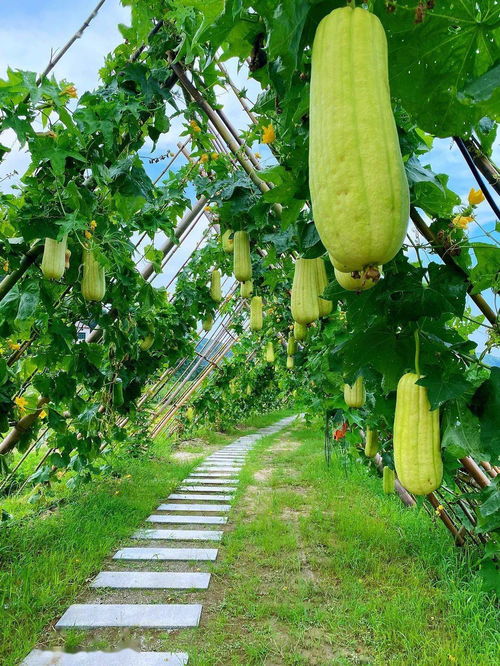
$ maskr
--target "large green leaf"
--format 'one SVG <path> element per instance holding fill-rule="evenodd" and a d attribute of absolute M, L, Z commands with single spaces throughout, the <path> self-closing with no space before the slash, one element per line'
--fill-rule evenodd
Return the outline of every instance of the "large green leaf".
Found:
<path fill-rule="evenodd" d="M 498 29 L 498 5 L 496 0 L 484 0 L 477 2 L 462 0 L 441 0 L 435 3 L 435 9 L 426 11 L 424 19 L 416 23 L 416 3 L 398 3 L 394 13 L 388 13 L 385 0 L 375 0 L 375 11 L 385 27 L 388 38 L 391 92 L 414 117 L 421 128 L 437 136 L 467 135 L 482 116 L 490 115 L 490 100 L 481 99 L 484 95 L 465 97 L 462 92 L 477 79 L 490 71 L 498 57 L 500 45 L 500 35 Z"/>

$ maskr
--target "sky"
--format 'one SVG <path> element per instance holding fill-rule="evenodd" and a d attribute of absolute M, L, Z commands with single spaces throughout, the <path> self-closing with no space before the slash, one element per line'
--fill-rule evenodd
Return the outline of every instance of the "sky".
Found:
<path fill-rule="evenodd" d="M 48 63 L 51 53 L 62 47 L 94 9 L 98 0 L 20 0 L 8 3 L 0 0 L 0 78 L 4 78 L 7 67 L 40 72 Z M 64 56 L 52 72 L 57 79 L 65 79 L 75 84 L 79 94 L 98 86 L 98 72 L 107 54 L 123 41 L 117 25 L 129 22 L 130 10 L 121 6 L 119 0 L 107 0 L 82 36 Z M 424 164 L 430 164 L 434 171 L 450 174 L 449 186 L 466 202 L 469 189 L 477 185 L 458 150 L 451 140 L 435 140 L 433 149 L 423 159 Z M 167 284 L 195 247 L 207 225 L 206 220 L 197 226 L 176 253 L 163 275 L 154 280 L 155 286 Z M 13 149 L 0 168 L 0 187 L 6 190 L 16 177 L 1 182 L 4 177 L 15 170 L 21 175 L 29 162 L 26 153 L 17 149 L 14 135 L 5 133 L 2 137 L 4 143 Z M 246 128 L 248 119 L 232 93 L 223 93 L 220 98 L 226 114 L 239 129 Z M 177 120 L 166 134 L 161 137 L 154 154 L 162 154 L 169 150 L 176 150 L 181 126 Z M 478 221 L 488 232 L 495 229 L 495 219 L 485 201 L 477 210 Z M 255 99 L 258 92 L 257 84 L 237 74 L 235 66 L 229 62 L 228 66 L 232 78 L 246 88 L 250 99 Z M 151 177 L 156 177 L 165 164 L 149 165 L 147 160 L 149 156 L 147 145 L 140 153 Z M 473 223 L 468 229 L 474 241 L 482 241 L 482 231 Z M 254 146 L 263 156 L 263 164 L 273 162 L 269 152 L 264 146 Z M 481 330 L 472 336 L 482 347 L 485 337 Z M 496 142 L 493 161 L 500 162 L 500 142 Z"/>

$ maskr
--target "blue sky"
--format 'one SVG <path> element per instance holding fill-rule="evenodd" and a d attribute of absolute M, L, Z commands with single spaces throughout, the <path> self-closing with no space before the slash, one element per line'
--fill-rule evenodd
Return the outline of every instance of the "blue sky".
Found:
<path fill-rule="evenodd" d="M 7 66 L 39 72 L 43 70 L 50 58 L 51 49 L 55 50 L 63 46 L 96 6 L 98 0 L 20 0 L 8 3 L 4 1 L 0 5 L 0 77 L 4 77 Z M 128 23 L 129 9 L 121 6 L 119 0 L 107 0 L 97 16 L 83 35 L 63 58 L 53 71 L 57 79 L 64 78 L 73 82 L 81 93 L 98 85 L 98 72 L 106 54 L 122 41 L 118 27 L 118 23 Z M 449 186 L 465 201 L 471 187 L 476 187 L 476 183 L 458 150 L 451 140 L 435 140 L 433 148 L 422 161 L 430 164 L 435 172 L 442 172 L 450 175 Z M 15 169 L 22 173 L 27 164 L 26 154 L 17 151 L 13 137 L 9 137 L 11 141 L 4 141 L 14 149 L 0 169 L 0 178 Z M 178 253 L 165 275 L 157 280 L 156 285 L 166 282 L 198 241 L 205 225 L 200 225 L 188 243 Z M 233 95 L 227 94 L 221 98 L 227 114 L 239 129 L 246 127 L 247 119 Z M 171 129 L 159 142 L 157 154 L 176 149 L 180 128 L 176 122 Z M 495 218 L 486 202 L 478 208 L 478 220 L 484 228 L 490 231 L 495 229 Z M 249 98 L 256 98 L 257 86 L 242 79 L 240 84 L 249 90 Z M 477 225 L 470 225 L 470 237 L 475 241 L 482 241 L 481 232 Z M 152 177 L 156 176 L 163 167 L 164 163 L 150 166 L 145 164 Z M 500 159 L 500 141 L 496 142 L 493 159 L 498 163 Z M 262 147 L 258 147 L 265 161 L 271 161 L 270 153 Z M 484 335 L 479 331 L 474 337 L 482 346 Z M 231 67 L 231 73 L 237 79 L 236 71 Z M 140 154 L 147 155 L 147 149 L 143 149 Z M 484 295 L 491 301 L 491 295 Z"/>

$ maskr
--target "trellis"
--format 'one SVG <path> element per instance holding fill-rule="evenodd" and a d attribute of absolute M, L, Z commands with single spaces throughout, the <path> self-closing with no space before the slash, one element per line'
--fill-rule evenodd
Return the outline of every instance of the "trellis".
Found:
<path fill-rule="evenodd" d="M 240 315 L 243 306 L 240 301 L 218 322 L 210 339 L 209 348 L 192 360 L 183 359 L 173 368 L 166 369 L 146 390 L 138 404 L 142 408 L 150 398 L 157 396 L 184 363 L 188 362 L 187 366 L 157 404 L 152 417 L 152 436 L 156 436 L 167 427 L 177 413 L 213 371 L 217 370 L 220 362 L 237 340 L 226 330 L 235 315 Z M 208 121 L 208 126 L 213 134 L 214 147 L 230 155 L 235 168 L 242 168 L 261 192 L 267 192 L 271 186 L 259 177 L 260 164 L 248 146 L 241 139 L 230 121 L 221 110 L 214 110 L 204 96 L 189 79 L 187 72 L 180 63 L 174 63 L 174 54 L 168 54 L 173 75 L 168 85 L 179 84 L 187 95 L 195 102 Z M 466 536 L 477 541 L 469 528 L 474 525 L 474 502 L 457 499 L 453 490 L 443 488 L 428 497 L 430 504 L 453 535 L 458 544 L 464 544 Z M 498 171 L 488 158 L 480 152 L 472 140 L 465 142 L 457 138 L 457 144 L 480 187 L 487 191 L 479 171 L 499 193 L 500 183 Z M 457 485 L 466 484 L 468 489 L 479 489 L 486 486 L 498 473 L 497 469 L 481 461 L 482 468 L 471 458 L 461 459 L 463 469 Z M 468 281 L 467 276 L 448 253 L 440 247 L 436 239 L 416 209 L 412 207 L 411 218 L 416 228 L 446 264 L 450 266 Z M 176 227 L 175 234 L 181 245 L 201 220 L 208 200 L 203 197 L 195 202 Z M 1 283 L 0 298 L 36 259 L 40 251 L 38 246 L 28 252 L 19 271 Z M 492 325 L 498 324 L 495 314 L 480 294 L 473 294 L 473 285 L 468 282 L 468 295 Z M 221 63 L 217 63 L 226 80 L 226 90 L 233 93 L 252 122 L 257 122 L 240 92 Z M 168 238 L 160 249 L 163 254 L 162 269 L 166 267 L 179 246 Z M 15 472 L 48 432 L 46 428 L 20 460 L 11 474 Z M 143 278 L 152 282 L 157 276 L 151 263 L 142 270 Z M 187 155 L 185 141 L 158 179 L 170 168 L 181 154 Z M 13 354 L 8 361 L 13 364 L 29 346 L 29 340 L 27 345 Z M 204 360 L 208 363 L 191 386 L 190 381 Z M 8 446 L 0 445 L 0 452 L 8 451 L 16 441 L 15 434 L 10 438 Z M 39 409 L 35 411 L 31 423 L 25 421 L 22 427 L 31 425 L 44 407 L 40 404 Z M 138 59 L 147 46 L 143 45 L 134 55 L 133 59 Z M 162 28 L 161 20 L 149 35 L 152 36 Z M 498 216 L 498 210 L 492 198 L 487 199 Z M 281 212 L 280 204 L 274 204 L 274 211 L 279 216 Z M 144 234 L 135 245 L 138 251 L 144 239 Z M 227 298 L 228 303 L 235 290 L 230 287 Z M 99 333 L 94 330 L 89 340 L 96 339 Z M 52 451 L 48 451 L 39 465 L 43 464 Z M 127 419 L 120 419 L 119 425 L 125 426 Z M 381 459 L 374 462 L 380 466 Z M 464 516 L 469 525 L 465 525 Z"/>

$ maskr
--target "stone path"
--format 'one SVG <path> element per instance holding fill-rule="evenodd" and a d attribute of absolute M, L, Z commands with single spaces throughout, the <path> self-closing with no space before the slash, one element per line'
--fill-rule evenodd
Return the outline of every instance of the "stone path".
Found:
<path fill-rule="evenodd" d="M 180 486 L 177 492 L 170 494 L 167 502 L 161 503 L 153 514 L 146 519 L 147 523 L 196 526 L 196 529 L 140 529 L 131 536 L 136 540 L 197 542 L 221 541 L 223 530 L 206 529 L 205 525 L 225 525 L 228 520 L 227 515 L 205 515 L 216 513 L 225 514 L 229 512 L 246 454 L 260 438 L 277 432 L 291 423 L 296 417 L 288 417 L 251 435 L 244 436 L 209 456 Z M 190 547 L 157 547 L 143 546 L 121 548 L 114 555 L 112 560 L 164 562 L 166 571 L 101 571 L 89 586 L 95 589 L 103 588 L 111 590 L 135 589 L 148 590 L 203 590 L 208 588 L 211 574 L 207 572 L 168 571 L 168 562 L 200 562 L 215 561 L 219 549 Z M 125 604 L 90 603 L 71 605 L 56 624 L 57 629 L 89 629 L 109 627 L 146 628 L 171 630 L 199 626 L 202 610 L 202 603 L 168 604 Z M 91 651 L 72 654 L 55 651 L 33 650 L 20 666 L 186 666 L 189 658 L 186 653 L 138 652 L 129 649 L 112 652 Z"/>

